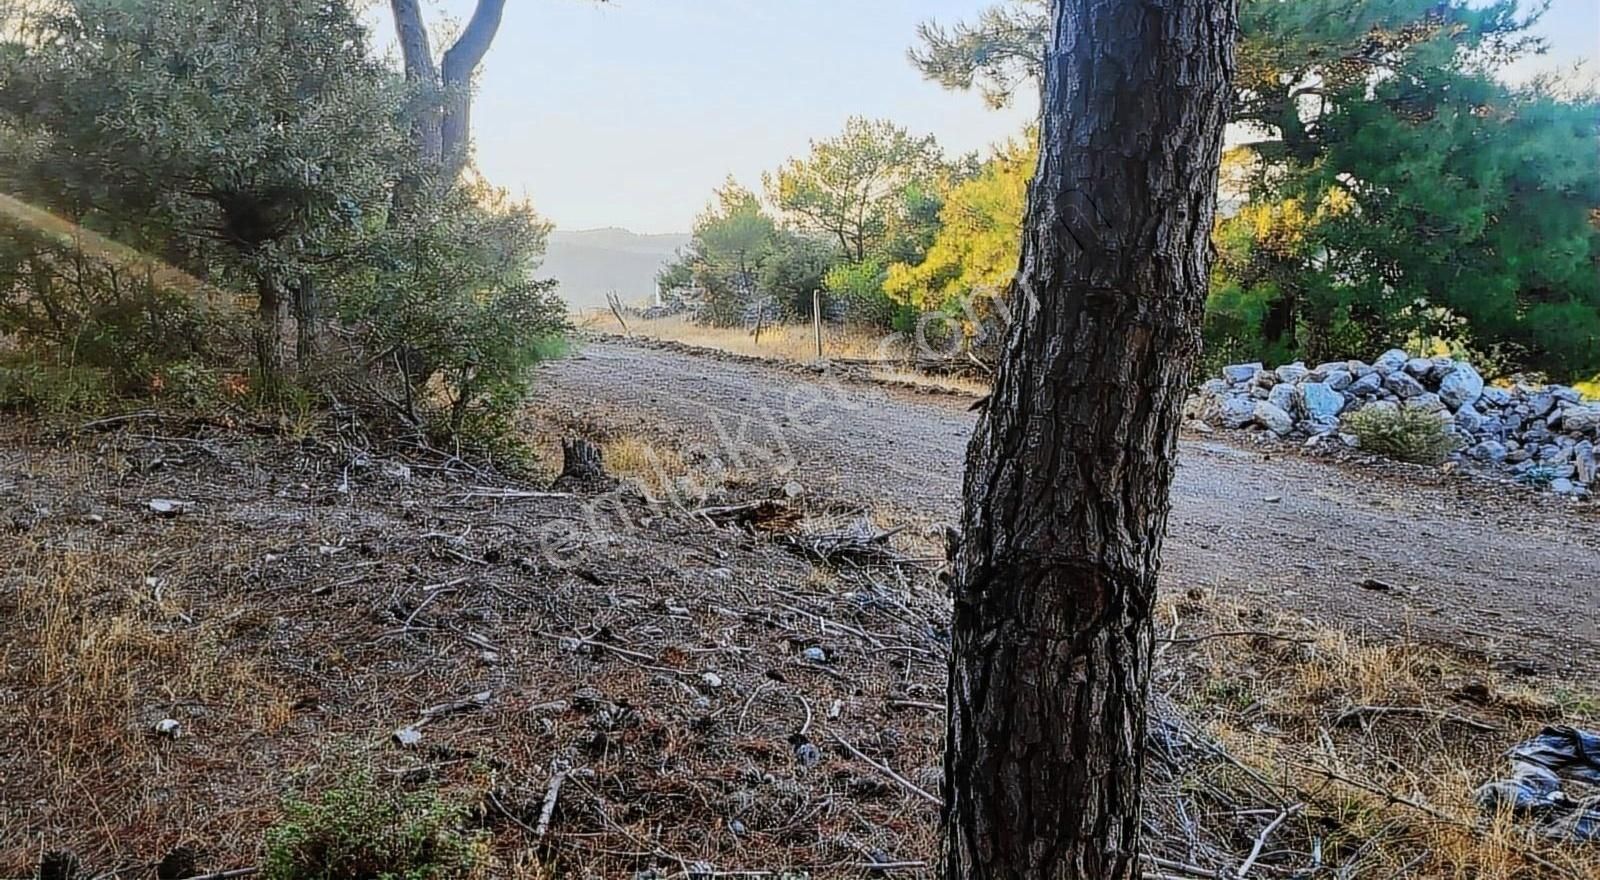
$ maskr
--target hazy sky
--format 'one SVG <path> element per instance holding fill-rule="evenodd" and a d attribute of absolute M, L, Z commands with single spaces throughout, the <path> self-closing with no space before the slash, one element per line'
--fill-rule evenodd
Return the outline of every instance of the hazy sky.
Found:
<path fill-rule="evenodd" d="M 501 31 L 484 64 L 473 118 L 480 167 L 490 180 L 532 200 L 541 212 L 566 230 L 615 225 L 641 232 L 686 232 L 714 188 L 730 173 L 747 186 L 759 188 L 761 173 L 841 128 L 848 115 L 889 118 L 917 133 L 933 132 L 951 154 L 977 149 L 1016 133 L 1037 108 L 1030 98 L 1005 111 L 990 111 L 976 94 L 951 93 L 923 80 L 905 58 L 918 22 L 930 18 L 948 21 L 971 16 L 988 0 L 612 0 L 509 0 Z M 1600 57 L 1600 0 L 1555 0 L 1540 29 L 1551 41 L 1552 51 L 1536 67 Z M 464 23 L 472 7 L 471 0 L 438 0 L 430 10 Z M 379 15 L 380 38 L 387 39 L 390 22 Z"/>

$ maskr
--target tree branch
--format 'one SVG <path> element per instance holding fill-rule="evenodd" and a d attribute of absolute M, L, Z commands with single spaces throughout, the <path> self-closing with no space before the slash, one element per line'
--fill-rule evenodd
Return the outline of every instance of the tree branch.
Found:
<path fill-rule="evenodd" d="M 402 52 L 407 81 L 435 82 L 439 76 L 434 64 L 428 35 L 418 0 L 391 0 L 391 7 Z"/>
<path fill-rule="evenodd" d="M 445 102 L 441 127 L 441 152 L 444 174 L 452 179 L 466 163 L 467 145 L 470 138 L 471 80 L 497 34 L 503 15 L 506 0 L 479 0 L 465 29 L 455 43 L 444 53 L 442 67 L 442 85 L 445 91 Z"/>

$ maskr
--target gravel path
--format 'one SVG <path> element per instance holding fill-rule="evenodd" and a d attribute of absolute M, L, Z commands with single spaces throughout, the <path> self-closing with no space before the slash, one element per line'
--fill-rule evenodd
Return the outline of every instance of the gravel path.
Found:
<path fill-rule="evenodd" d="M 1226 598 L 1282 607 L 1323 623 L 1382 638 L 1403 634 L 1474 650 L 1511 669 L 1582 678 L 1600 672 L 1600 516 L 1522 489 L 1505 492 L 1461 478 L 1363 473 L 1354 467 L 1190 437 L 1182 445 L 1163 575 L 1167 588 L 1204 587 Z M 580 419 L 672 438 L 681 446 L 697 446 L 742 470 L 770 468 L 792 476 L 813 492 L 953 519 L 959 502 L 961 461 L 975 417 L 961 398 L 927 397 L 867 384 L 830 381 L 789 369 L 603 341 L 543 372 L 538 393 L 546 404 Z M 1362 588 L 1368 580 L 1382 581 L 1389 589 Z"/>

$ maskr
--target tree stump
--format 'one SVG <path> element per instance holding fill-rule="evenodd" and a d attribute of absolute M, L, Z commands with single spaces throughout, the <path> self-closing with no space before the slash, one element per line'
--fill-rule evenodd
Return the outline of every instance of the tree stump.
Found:
<path fill-rule="evenodd" d="M 187 847 L 180 846 L 170 851 L 157 866 L 156 874 L 157 880 L 182 880 L 199 876 L 196 863 L 196 855 L 195 851 Z"/>
<path fill-rule="evenodd" d="M 69 851 L 52 851 L 44 854 L 41 859 L 39 870 L 39 880 L 75 880 L 79 877 L 81 864 L 79 858 L 73 853 Z"/>
<path fill-rule="evenodd" d="M 602 451 L 600 447 L 582 438 L 573 437 L 562 440 L 563 465 L 560 481 L 589 481 L 604 480 L 605 474 Z"/>

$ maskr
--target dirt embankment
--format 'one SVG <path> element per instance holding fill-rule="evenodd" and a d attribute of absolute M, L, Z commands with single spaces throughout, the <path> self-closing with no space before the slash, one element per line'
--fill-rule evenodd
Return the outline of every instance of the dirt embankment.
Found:
<path fill-rule="evenodd" d="M 1208 439 L 1188 438 L 1183 444 L 1167 544 L 1165 582 L 1172 588 L 1207 587 L 1228 598 L 1301 613 L 1322 624 L 1389 639 L 1401 634 L 1476 651 L 1509 668 L 1578 677 L 1600 673 L 1600 517 L 1544 496 L 1403 469 L 1382 474 Z M 655 435 L 736 470 L 774 471 L 825 494 L 941 519 L 953 519 L 959 502 L 961 462 L 974 418 L 963 398 L 916 395 L 779 368 L 607 341 L 588 345 L 580 355 L 549 367 L 540 377 L 541 406 L 619 430 Z"/>

